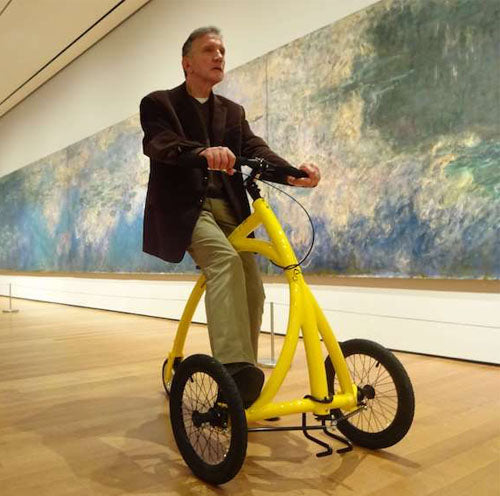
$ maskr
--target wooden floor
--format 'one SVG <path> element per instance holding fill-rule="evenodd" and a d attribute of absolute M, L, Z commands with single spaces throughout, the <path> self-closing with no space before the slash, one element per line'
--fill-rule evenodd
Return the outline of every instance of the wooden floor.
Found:
<path fill-rule="evenodd" d="M 166 320 L 15 299 L 12 306 L 21 310 L 16 314 L 0 313 L 0 494 L 4 496 L 143 495 L 307 495 L 398 495 L 487 496 L 500 494 L 500 371 L 499 367 L 407 354 L 398 354 L 412 378 L 416 396 L 416 415 L 413 428 L 401 443 L 384 451 L 372 452 L 357 447 L 349 454 L 315 458 L 316 448 L 298 432 L 250 434 L 246 462 L 237 478 L 220 488 L 210 487 L 193 477 L 179 455 L 170 428 L 168 407 L 160 381 L 160 367 L 174 337 L 175 323 Z M 299 344 L 299 354 L 283 391 L 283 398 L 306 388 L 304 358 Z M 205 327 L 196 325 L 190 335 L 187 352 L 208 352 Z M 263 335 L 261 356 L 269 356 L 269 336 Z M 285 418 L 277 424 L 298 423 L 300 418 Z M 0 297 L 0 310 L 8 307 L 7 300 Z"/>

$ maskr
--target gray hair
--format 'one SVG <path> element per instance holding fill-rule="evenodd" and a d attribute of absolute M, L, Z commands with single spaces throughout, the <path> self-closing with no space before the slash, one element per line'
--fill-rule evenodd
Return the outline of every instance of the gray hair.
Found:
<path fill-rule="evenodd" d="M 191 33 L 185 42 L 182 47 L 182 57 L 189 55 L 191 50 L 193 41 L 207 34 L 214 34 L 221 37 L 221 31 L 217 27 L 213 26 L 209 26 L 205 27 L 202 27 L 195 30 Z"/>

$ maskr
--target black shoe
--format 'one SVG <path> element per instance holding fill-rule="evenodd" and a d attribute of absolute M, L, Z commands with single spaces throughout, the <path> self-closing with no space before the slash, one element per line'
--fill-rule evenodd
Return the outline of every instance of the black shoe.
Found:
<path fill-rule="evenodd" d="M 242 362 L 225 364 L 225 366 L 235 382 L 240 393 L 243 403 L 245 409 L 252 405 L 259 396 L 263 386 L 265 377 L 264 373 L 257 367 L 250 363 Z"/>

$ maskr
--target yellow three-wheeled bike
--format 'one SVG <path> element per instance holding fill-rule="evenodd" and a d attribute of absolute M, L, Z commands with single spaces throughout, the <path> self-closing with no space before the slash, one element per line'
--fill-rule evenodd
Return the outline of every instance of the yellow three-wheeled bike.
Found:
<path fill-rule="evenodd" d="M 288 281 L 290 301 L 287 332 L 278 361 L 257 400 L 245 410 L 235 382 L 220 362 L 207 355 L 193 355 L 184 359 L 183 352 L 189 325 L 205 288 L 205 277 L 201 275 L 190 296 L 180 321 L 172 349 L 163 365 L 162 374 L 163 384 L 170 398 L 170 418 L 173 431 L 180 453 L 195 475 L 212 484 L 222 484 L 232 479 L 241 469 L 246 454 L 248 432 L 301 430 L 307 438 L 324 447 L 317 457 L 332 454 L 331 446 L 312 436 L 309 431 L 317 430 L 345 444 L 337 453 L 352 450 L 352 443 L 372 449 L 386 448 L 400 441 L 410 429 L 414 414 L 414 393 L 409 377 L 399 360 L 387 349 L 371 340 L 355 339 L 338 343 L 322 311 L 304 280 L 300 265 L 283 229 L 268 203 L 261 196 L 256 181 L 260 174 L 272 175 L 273 165 L 261 159 L 239 159 L 240 165 L 250 166 L 253 170 L 245 181 L 246 188 L 253 200 L 253 213 L 231 233 L 229 240 L 237 250 L 258 253 L 282 268 Z M 278 402 L 274 400 L 290 368 L 299 339 L 301 330 L 306 354 L 310 388 L 309 393 L 292 401 Z M 298 413 L 302 415 L 302 425 L 289 427 L 247 427 L 251 422 Z M 270 240 L 247 237 L 259 227 L 263 226 Z M 312 425 L 307 424 L 306 413 L 312 414 L 316 422 Z M 299 177 L 303 172 L 293 168 L 286 173 Z M 322 343 L 328 355 L 323 359 Z M 330 431 L 339 430 L 343 437 Z"/>

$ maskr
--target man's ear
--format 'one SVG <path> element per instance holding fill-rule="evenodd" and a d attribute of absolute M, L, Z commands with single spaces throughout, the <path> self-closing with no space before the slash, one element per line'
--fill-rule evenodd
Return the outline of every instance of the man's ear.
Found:
<path fill-rule="evenodd" d="M 189 57 L 185 56 L 182 59 L 182 66 L 185 73 L 188 73 L 191 65 Z"/>

